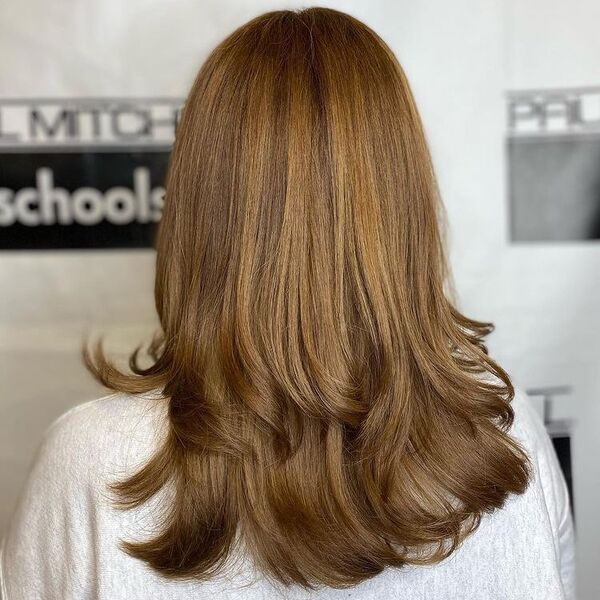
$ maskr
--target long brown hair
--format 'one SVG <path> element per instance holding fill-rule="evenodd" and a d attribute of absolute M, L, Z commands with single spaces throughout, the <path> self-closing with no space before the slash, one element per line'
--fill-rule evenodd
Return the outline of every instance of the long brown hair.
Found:
<path fill-rule="evenodd" d="M 100 342 L 84 356 L 89 369 L 110 389 L 138 394 L 156 390 L 168 405 L 168 436 L 142 470 L 112 485 L 122 509 L 140 506 L 169 484 L 174 491 L 153 539 L 122 543 L 125 550 L 167 577 L 207 579 L 220 571 L 239 534 L 264 574 L 289 585 L 347 587 L 380 573 L 387 566 L 434 563 L 449 555 L 479 524 L 482 514 L 502 507 L 509 493 L 523 493 L 531 474 L 528 456 L 510 434 L 514 389 L 507 373 L 491 359 L 483 340 L 495 326 L 466 317 L 458 311 L 444 254 L 444 215 L 423 127 L 406 76 L 391 50 L 375 32 L 353 17 L 330 8 L 272 11 L 250 20 L 218 45 L 203 64 L 184 105 L 168 169 L 163 218 L 158 232 L 155 296 L 161 331 L 148 348 L 152 366 L 141 367 L 136 349 L 125 371 L 106 358 Z"/>

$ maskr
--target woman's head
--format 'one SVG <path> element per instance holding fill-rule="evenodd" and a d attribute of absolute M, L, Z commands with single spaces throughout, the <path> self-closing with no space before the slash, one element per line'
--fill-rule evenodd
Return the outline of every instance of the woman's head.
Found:
<path fill-rule="evenodd" d="M 483 339 L 494 326 L 462 316 L 446 293 L 448 281 L 440 223 L 443 215 L 424 131 L 406 77 L 389 47 L 364 23 L 331 8 L 265 13 L 236 30 L 213 51 L 199 71 L 182 111 L 168 170 L 164 211 L 157 242 L 156 303 L 162 330 L 150 347 L 153 365 L 142 369 L 133 354 L 130 373 L 121 372 L 105 358 L 100 347 L 85 359 L 96 376 L 112 389 L 133 392 L 160 389 L 169 405 L 169 428 L 163 445 L 144 469 L 114 486 L 124 507 L 140 505 L 171 482 L 176 490 L 156 537 L 143 543 L 125 543 L 127 550 L 167 576 L 210 577 L 226 557 L 238 532 L 263 571 L 282 581 L 303 584 L 351 585 L 380 572 L 386 565 L 437 561 L 450 553 L 486 512 L 501 507 L 508 493 L 524 491 L 528 475 L 527 457 L 505 432 L 511 423 L 513 389 L 508 375 L 489 357 Z"/>

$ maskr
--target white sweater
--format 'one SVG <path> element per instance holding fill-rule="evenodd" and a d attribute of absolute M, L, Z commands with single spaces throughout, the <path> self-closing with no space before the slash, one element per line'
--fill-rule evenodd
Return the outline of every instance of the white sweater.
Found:
<path fill-rule="evenodd" d="M 482 518 L 481 526 L 447 559 L 435 565 L 387 570 L 349 590 L 323 589 L 312 593 L 296 588 L 286 590 L 273 587 L 242 558 L 242 569 L 205 583 L 162 580 L 143 563 L 124 554 L 117 546 L 119 539 L 136 539 L 152 525 L 152 501 L 138 510 L 120 512 L 110 507 L 104 485 L 144 462 L 158 442 L 158 432 L 165 421 L 164 406 L 144 397 L 116 394 L 79 405 L 62 415 L 46 432 L 0 550 L 0 588 L 3 600 L 145 600 L 308 599 L 497 600 L 554 600 L 575 598 L 574 532 L 566 485 L 550 440 L 541 421 L 524 392 L 517 387 L 514 401 L 515 419 L 512 434 L 523 443 L 533 460 L 534 478 L 524 495 L 510 496 L 504 508 Z"/>

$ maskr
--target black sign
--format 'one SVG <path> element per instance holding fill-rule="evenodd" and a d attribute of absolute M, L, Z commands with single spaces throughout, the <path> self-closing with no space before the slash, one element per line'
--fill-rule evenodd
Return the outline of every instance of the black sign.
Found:
<path fill-rule="evenodd" d="M 101 248 L 128 248 L 152 246 L 156 226 L 161 216 L 164 194 L 164 180 L 181 101 L 165 99 L 54 99 L 50 100 L 0 100 L 0 249 Z"/>
<path fill-rule="evenodd" d="M 510 236 L 512 242 L 568 242 L 600 239 L 600 87 L 510 91 L 507 98 L 508 133 L 505 148 L 507 157 L 510 219 Z"/>

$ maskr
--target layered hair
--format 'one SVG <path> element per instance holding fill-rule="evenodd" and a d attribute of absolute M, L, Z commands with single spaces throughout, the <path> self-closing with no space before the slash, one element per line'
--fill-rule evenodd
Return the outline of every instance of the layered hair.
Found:
<path fill-rule="evenodd" d="M 528 455 L 511 435 L 514 389 L 508 374 L 491 358 L 484 341 L 495 325 L 466 317 L 458 310 L 444 249 L 445 218 L 422 123 L 406 77 L 393 52 L 373 30 L 352 16 L 331 8 L 270 11 L 241 26 L 213 50 L 201 67 L 183 107 L 166 176 L 164 211 L 157 237 L 155 300 L 161 328 L 147 349 L 152 361 L 142 366 L 138 347 L 125 370 L 106 357 L 101 342 L 84 351 L 87 367 L 110 389 L 136 394 L 159 390 L 160 401 L 168 404 L 168 433 L 149 461 L 129 477 L 111 484 L 120 509 L 140 507 L 168 485 L 174 489 L 153 538 L 121 543 L 124 549 L 166 577 L 207 579 L 219 573 L 239 537 L 264 574 L 287 585 L 349 587 L 379 573 L 387 566 L 434 563 L 450 555 L 479 524 L 483 514 L 502 507 L 509 494 L 524 492 L 531 473 Z"/>

